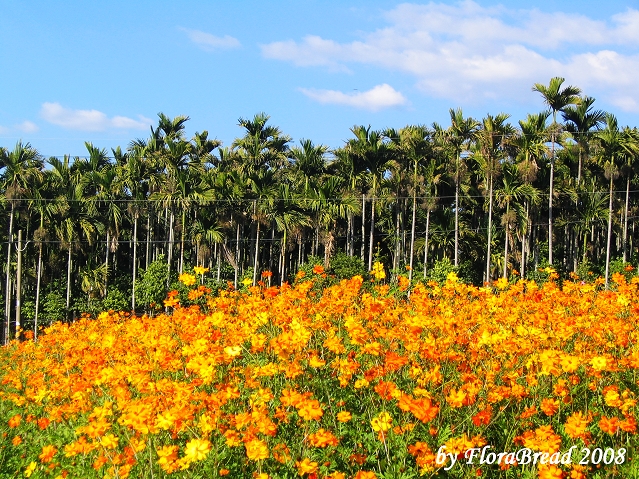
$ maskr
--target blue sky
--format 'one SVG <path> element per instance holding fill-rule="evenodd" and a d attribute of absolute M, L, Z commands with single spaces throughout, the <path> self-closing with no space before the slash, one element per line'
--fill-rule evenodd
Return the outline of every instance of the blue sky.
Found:
<path fill-rule="evenodd" d="M 242 132 L 237 119 L 263 112 L 296 142 L 305 137 L 333 148 L 341 146 L 351 135 L 349 128 L 360 123 L 378 129 L 416 124 L 449 123 L 448 109 L 461 107 L 466 115 L 480 119 L 488 113 L 509 112 L 513 123 L 544 108 L 542 97 L 530 89 L 534 82 L 547 83 L 552 76 L 560 76 L 597 99 L 595 107 L 615 113 L 621 125 L 639 126 L 639 1 L 529 1 L 400 2 L 373 0 L 317 1 L 312 0 L 234 1 L 112 1 L 106 2 L 0 0 L 0 145 L 12 149 L 18 139 L 33 144 L 44 156 L 85 154 L 84 140 L 103 148 L 126 147 L 133 138 L 146 138 L 159 113 L 189 116 L 187 135 L 205 130 L 228 146 Z"/>

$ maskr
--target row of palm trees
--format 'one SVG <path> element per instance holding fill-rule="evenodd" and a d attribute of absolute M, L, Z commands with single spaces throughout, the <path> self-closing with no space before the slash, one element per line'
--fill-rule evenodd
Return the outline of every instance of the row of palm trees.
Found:
<path fill-rule="evenodd" d="M 582 265 L 600 264 L 607 280 L 612 256 L 629 262 L 633 249 L 638 195 L 631 188 L 636 177 L 639 134 L 636 128 L 620 128 L 614 115 L 594 109 L 594 99 L 582 95 L 578 87 L 563 87 L 563 78 L 553 78 L 548 85 L 534 84 L 549 109 L 512 124 L 507 114 L 489 115 L 480 120 L 465 117 L 461 109 L 450 110 L 450 125 L 414 126 L 376 131 L 362 125 L 351 128 L 352 138 L 334 151 L 305 139 L 296 145 L 262 113 L 238 122 L 244 133 L 226 148 L 205 131 L 187 139 L 184 130 L 189 117 L 170 118 L 162 114 L 148 138 L 133 140 L 124 151 L 119 147 L 108 152 L 86 142 L 87 156 L 43 158 L 31 145 L 19 143 L 12 150 L 0 149 L 0 175 L 6 225 L 3 242 L 6 253 L 3 339 L 21 324 L 22 296 L 31 301 L 30 317 L 39 324 L 43 294 L 63 290 L 64 310 L 69 315 L 79 314 L 93 299 L 107 298 L 112 291 L 120 291 L 130 298 L 130 309 L 140 309 L 135 293 L 141 272 L 155 261 L 163 261 L 174 276 L 197 264 L 207 266 L 217 280 L 235 282 L 248 277 L 255 284 L 263 271 L 271 271 L 275 282 L 285 282 L 310 255 L 322 255 L 327 268 L 336 250 L 360 259 L 370 269 L 376 257 L 395 270 L 426 278 L 433 263 L 449 257 L 455 267 L 464 267 L 477 282 L 533 272 L 542 264 L 576 272 Z"/>

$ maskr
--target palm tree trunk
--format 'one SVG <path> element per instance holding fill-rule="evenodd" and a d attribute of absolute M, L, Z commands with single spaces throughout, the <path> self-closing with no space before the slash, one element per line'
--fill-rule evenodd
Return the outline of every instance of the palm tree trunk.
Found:
<path fill-rule="evenodd" d="M 181 275 L 183 273 L 184 261 L 184 248 L 186 228 L 186 211 L 184 207 L 182 210 L 182 225 L 181 229 L 180 252 L 180 262 L 179 271 Z"/>
<path fill-rule="evenodd" d="M 167 287 L 168 288 L 170 284 L 170 280 L 172 260 L 173 247 L 174 237 L 173 231 L 174 225 L 174 213 L 171 207 L 170 217 L 168 241 L 168 247 L 167 262 L 168 266 Z"/>
<path fill-rule="evenodd" d="M 72 246 L 70 242 L 68 249 L 67 274 L 67 279 L 66 302 L 66 306 L 67 314 L 68 316 L 70 305 L 70 299 L 71 283 L 72 261 L 72 256 L 71 252 Z"/>
<path fill-rule="evenodd" d="M 523 279 L 525 278 L 526 258 L 526 250 L 528 245 L 529 227 L 529 205 L 528 201 L 525 201 L 525 220 L 524 231 L 522 237 L 521 263 L 520 268 L 521 278 Z"/>
<path fill-rule="evenodd" d="M 608 221 L 607 242 L 606 253 L 605 276 L 605 286 L 607 290 L 609 283 L 609 270 L 610 258 L 611 240 L 612 226 L 613 188 L 613 177 L 612 172 L 610 176 L 609 199 L 609 214 Z"/>
<path fill-rule="evenodd" d="M 363 192 L 362 197 L 362 226 L 361 231 L 362 235 L 361 256 L 362 263 L 363 262 L 365 262 L 365 246 L 366 244 L 365 237 L 365 195 Z"/>
<path fill-rule="evenodd" d="M 459 211 L 459 168 L 458 166 L 457 173 L 457 177 L 455 187 L 455 211 L 454 244 L 455 249 L 454 254 L 454 266 L 457 267 L 458 265 L 458 249 L 459 227 L 458 213 Z"/>
<path fill-rule="evenodd" d="M 148 269 L 149 265 L 150 251 L 150 239 L 151 231 L 150 214 L 150 210 L 147 216 L 147 226 L 146 247 L 145 268 L 146 269 Z"/>
<path fill-rule="evenodd" d="M 548 244 L 548 262 L 552 267 L 553 261 L 552 251 L 553 233 L 553 205 L 554 183 L 554 134 L 553 132 L 552 143 L 552 148 L 550 168 L 549 198 L 549 221 Z"/>
<path fill-rule="evenodd" d="M 105 255 L 105 264 L 106 266 L 104 276 L 104 284 L 103 297 L 106 297 L 107 292 L 108 280 L 109 257 L 110 232 L 107 228 Z"/>
<path fill-rule="evenodd" d="M 430 209 L 427 209 L 426 227 L 425 236 L 424 255 L 423 276 L 426 280 L 427 272 L 428 249 L 429 231 L 429 227 Z"/>
<path fill-rule="evenodd" d="M 409 280 L 412 280 L 413 272 L 414 247 L 415 242 L 416 222 L 416 189 L 414 186 L 413 193 L 412 213 L 411 232 L 411 237 L 409 259 Z"/>
<path fill-rule="evenodd" d="M 286 251 L 287 235 L 287 231 L 286 226 L 284 229 L 282 243 L 282 253 L 280 258 L 281 262 L 281 279 L 280 284 L 283 285 L 285 281 L 286 267 Z"/>
<path fill-rule="evenodd" d="M 486 282 L 489 283 L 491 278 L 490 277 L 491 252 L 492 232 L 492 222 L 493 200 L 493 178 L 491 173 L 489 180 L 489 212 L 488 223 L 487 246 L 486 271 Z"/>
<path fill-rule="evenodd" d="M 400 210 L 400 206 L 398 203 L 396 206 L 396 238 L 395 253 L 393 261 L 393 269 L 397 269 L 399 265 L 401 250 L 401 241 Z"/>
<path fill-rule="evenodd" d="M 375 198 L 374 193 L 371 200 L 371 224 L 370 228 L 369 247 L 368 268 L 369 272 L 372 268 L 373 251 L 374 243 L 375 216 Z"/>
<path fill-rule="evenodd" d="M 13 237 L 14 209 L 14 202 L 11 200 L 11 207 L 9 227 L 8 242 L 6 274 L 5 299 L 5 313 L 4 336 L 4 344 L 9 343 L 10 331 L 10 317 L 11 287 L 11 277 L 10 273 L 11 259 L 11 253 Z"/>
<path fill-rule="evenodd" d="M 40 296 L 41 280 L 42 256 L 42 243 L 40 243 L 39 246 L 38 260 L 37 271 L 36 296 L 35 303 L 34 328 L 34 340 L 37 340 L 37 331 L 38 325 Z"/>
<path fill-rule="evenodd" d="M 348 212 L 347 227 L 347 253 L 349 257 L 353 257 L 353 217 L 352 213 Z"/>
<path fill-rule="evenodd" d="M 256 233 L 255 252 L 253 270 L 253 286 L 255 286 L 257 278 L 258 262 L 260 234 L 260 223 L 261 222 L 257 221 Z"/>
<path fill-rule="evenodd" d="M 505 229 L 505 244 L 504 259 L 503 274 L 503 278 L 507 278 L 508 251 L 509 228 L 509 203 L 507 203 L 506 217 L 507 219 Z"/>
<path fill-rule="evenodd" d="M 136 299 L 135 295 L 136 291 L 136 287 L 135 285 L 137 277 L 137 232 L 138 218 L 137 213 L 134 217 L 133 240 L 133 255 L 132 278 L 132 301 L 131 303 L 132 307 L 132 311 L 135 311 L 136 303 Z"/>
<path fill-rule="evenodd" d="M 628 176 L 627 180 L 625 202 L 624 214 L 624 218 L 623 239 L 622 237 L 623 245 L 623 261 L 625 264 L 627 260 L 628 244 L 627 238 L 628 236 L 628 219 L 629 199 L 630 177 Z"/>
<path fill-rule="evenodd" d="M 234 286 L 237 290 L 238 282 L 239 265 L 240 257 L 240 225 L 238 221 L 236 229 L 236 240 L 235 257 L 236 261 L 234 275 Z"/>

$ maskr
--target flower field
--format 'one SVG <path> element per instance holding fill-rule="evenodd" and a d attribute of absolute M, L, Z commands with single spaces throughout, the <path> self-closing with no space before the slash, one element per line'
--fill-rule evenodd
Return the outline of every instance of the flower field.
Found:
<path fill-rule="evenodd" d="M 150 317 L 104 311 L 98 318 L 51 326 L 37 341 L 14 341 L 0 351 L 0 477 L 119 478 L 339 478 L 488 477 L 557 478 L 636 477 L 639 473 L 636 454 L 639 351 L 639 280 L 615 274 L 612 291 L 597 283 L 564 282 L 560 287 L 553 279 L 541 285 L 523 280 L 511 285 L 503 279 L 484 289 L 460 283 L 452 273 L 444 284 L 416 285 L 407 298 L 408 281 L 401 279 L 397 285 L 382 284 L 383 270 L 377 269 L 371 281 L 358 276 L 322 290 L 315 287 L 311 276 L 291 287 L 246 286 L 211 296 L 194 275 L 181 276 L 190 291 L 170 293 L 167 303 L 173 314 Z"/>

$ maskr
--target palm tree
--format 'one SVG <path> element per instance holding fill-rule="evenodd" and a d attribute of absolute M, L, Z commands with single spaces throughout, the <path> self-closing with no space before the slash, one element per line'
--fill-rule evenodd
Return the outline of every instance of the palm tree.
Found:
<path fill-rule="evenodd" d="M 605 112 L 601 110 L 593 110 L 594 98 L 588 96 L 581 98 L 577 105 L 569 105 L 562 109 L 562 114 L 563 118 L 566 123 L 566 130 L 570 133 L 577 143 L 578 147 L 578 163 L 577 186 L 581 184 L 581 177 L 583 161 L 583 155 L 588 154 L 589 142 L 592 136 L 592 130 L 598 130 L 601 124 L 605 122 Z"/>
<path fill-rule="evenodd" d="M 542 160 L 547 154 L 547 148 L 546 144 L 547 134 L 547 128 L 546 123 L 550 114 L 549 110 L 535 114 L 528 114 L 526 120 L 519 120 L 520 131 L 518 136 L 511 141 L 511 145 L 516 149 L 516 154 L 519 160 L 517 166 L 520 177 L 525 184 L 531 184 L 536 180 L 538 169 L 538 161 Z M 525 202 L 525 223 L 527 226 L 523 235 L 522 246 L 522 259 L 520 268 L 522 277 L 525 277 L 526 259 L 526 249 L 529 248 L 529 240 L 531 232 L 530 210 L 528 202 Z"/>
<path fill-rule="evenodd" d="M 400 186 L 405 181 L 404 176 L 412 170 L 412 177 L 410 186 L 412 201 L 411 235 L 409 251 L 409 279 L 412 279 L 413 271 L 416 228 L 417 200 L 419 188 L 418 179 L 423 178 L 420 174 L 428 157 L 432 157 L 432 151 L 431 132 L 426 126 L 420 125 L 418 126 L 407 126 L 397 131 L 390 129 L 383 134 L 391 141 L 389 146 L 393 151 L 397 168 L 395 170 Z"/>
<path fill-rule="evenodd" d="M 313 197 L 310 205 L 317 217 L 317 223 L 319 228 L 323 229 L 324 251 L 324 258 L 325 268 L 329 267 L 330 259 L 334 249 L 335 232 L 337 229 L 337 224 L 339 220 L 348 218 L 350 214 L 359 212 L 359 203 L 350 191 L 344 191 L 342 188 L 345 179 L 337 176 L 328 176 L 318 185 L 317 190 L 313 193 Z"/>
<path fill-rule="evenodd" d="M 37 150 L 31 147 L 29 143 L 18 142 L 13 150 L 9 152 L 4 149 L 0 152 L 0 167 L 2 171 L 0 178 L 6 199 L 10 205 L 6 272 L 5 295 L 4 343 L 8 342 L 10 334 L 11 288 L 11 256 L 13 241 L 13 234 L 15 209 L 21 197 L 27 196 L 34 182 L 38 181 L 42 175 L 43 161 Z"/>
<path fill-rule="evenodd" d="M 523 218 L 525 214 L 525 210 L 519 202 L 525 199 L 535 202 L 537 197 L 536 190 L 529 184 L 521 183 L 516 166 L 510 162 L 503 165 L 503 175 L 501 188 L 497 189 L 496 196 L 499 206 L 507 208 L 502 218 L 502 226 L 504 226 L 505 239 L 504 240 L 504 254 L 503 277 L 507 279 L 507 272 L 509 252 L 509 240 L 511 236 L 511 227 L 519 218 Z M 511 204 L 515 208 L 511 211 Z"/>
<path fill-rule="evenodd" d="M 488 217 L 487 240 L 486 268 L 485 281 L 490 283 L 490 266 L 492 235 L 493 195 L 494 178 L 499 176 L 502 163 L 507 156 L 506 148 L 507 144 L 515 134 L 515 130 L 511 125 L 506 123 L 509 117 L 506 113 L 501 113 L 496 116 L 488 115 L 482 120 L 482 128 L 478 131 L 477 136 L 476 148 L 474 152 L 473 157 L 478 163 L 486 180 L 488 191 Z"/>
<path fill-rule="evenodd" d="M 454 206 L 455 214 L 455 231 L 454 254 L 454 266 L 458 266 L 459 238 L 459 197 L 463 163 L 462 154 L 470 150 L 470 143 L 475 140 L 479 125 L 477 121 L 470 117 L 464 118 L 461 108 L 450 109 L 451 126 L 444 133 L 446 142 L 451 149 L 454 156 L 454 169 L 453 178 L 455 185 L 455 202 Z"/>
<path fill-rule="evenodd" d="M 131 307 L 134 312 L 136 305 L 136 288 L 138 261 L 137 253 L 138 237 L 138 221 L 147 202 L 149 193 L 150 171 L 149 164 L 145 156 L 145 147 L 134 143 L 130 145 L 128 154 L 124 163 L 118 164 L 118 172 L 116 176 L 119 180 L 119 187 L 123 190 L 127 192 L 130 199 L 127 209 L 133 220 L 133 230 L 131 234 L 133 243 L 132 274 L 132 288 Z"/>
<path fill-rule="evenodd" d="M 628 215 L 629 207 L 630 185 L 631 181 L 635 175 L 639 166 L 637 160 L 639 157 L 639 131 L 636 127 L 632 129 L 626 127 L 622 130 L 624 149 L 624 155 L 625 162 L 622 167 L 622 173 L 626 178 L 626 188 L 624 214 L 623 236 L 622 240 L 623 246 L 623 260 L 625 264 L 627 259 L 628 247 L 627 235 L 628 229 Z"/>
<path fill-rule="evenodd" d="M 364 156 L 354 154 L 349 147 L 347 142 L 346 147 L 333 150 L 335 159 L 330 166 L 330 173 L 348 178 L 350 191 L 354 194 L 358 191 L 358 184 L 361 189 L 362 203 L 361 213 L 362 217 L 361 240 L 362 244 L 360 254 L 363 263 L 365 260 L 365 202 L 366 196 L 365 191 L 365 187 L 367 179 L 366 173 L 367 169 Z M 354 215 L 350 214 L 348 219 L 347 234 L 347 251 L 349 256 L 353 256 L 355 248 Z"/>
<path fill-rule="evenodd" d="M 347 141 L 347 148 L 350 154 L 358 158 L 354 163 L 360 160 L 366 167 L 371 179 L 371 223 L 369 241 L 368 266 L 370 271 L 372 267 L 375 227 L 375 201 L 378 188 L 384 175 L 388 169 L 391 158 L 392 151 L 386 142 L 383 134 L 378 131 L 371 131 L 370 127 L 359 126 L 355 126 L 350 129 L 356 138 Z"/>
<path fill-rule="evenodd" d="M 49 230 L 45 226 L 54 225 L 55 205 L 53 201 L 50 172 L 46 171 L 34 185 L 31 192 L 30 209 L 36 211 L 40 219 L 38 228 L 34 231 L 33 236 L 34 242 L 38 248 L 38 257 L 36 269 L 36 290 L 34 320 L 34 339 L 37 340 L 40 303 L 40 297 L 42 273 L 42 262 L 44 242 L 49 238 Z"/>
<path fill-rule="evenodd" d="M 586 185 L 583 191 L 588 193 L 582 196 L 584 196 L 577 213 L 577 223 L 579 233 L 583 235 L 583 251 L 582 262 L 587 262 L 587 239 L 596 224 L 603 224 L 607 218 L 608 214 L 607 199 L 605 193 L 597 191 L 597 182 L 592 178 L 590 185 Z"/>
<path fill-rule="evenodd" d="M 258 259 L 260 255 L 260 227 L 265 218 L 265 212 L 268 208 L 268 202 L 272 200 L 277 194 L 277 190 L 275 178 L 276 170 L 269 170 L 261 169 L 252 173 L 248 178 L 252 194 L 253 210 L 253 220 L 256 224 L 256 235 L 253 268 L 253 285 L 256 285 L 258 268 L 259 264 Z"/>
<path fill-rule="evenodd" d="M 606 254 L 605 275 L 605 286 L 608 287 L 609 281 L 609 270 L 612 227 L 613 203 L 613 183 L 619 173 L 620 160 L 624 153 L 623 136 L 619 129 L 616 117 L 611 114 L 607 114 L 605 127 L 594 135 L 597 139 L 601 149 L 599 155 L 599 159 L 604 168 L 605 177 L 609 180 L 609 193 L 608 224 Z"/>
<path fill-rule="evenodd" d="M 65 156 L 62 160 L 53 156 L 46 161 L 50 167 L 52 182 L 55 192 L 55 202 L 56 214 L 60 217 L 56 223 L 56 234 L 63 248 L 67 249 L 67 277 L 66 300 L 66 312 L 70 311 L 72 264 L 72 250 L 84 236 L 90 247 L 93 243 L 94 237 L 97 230 L 95 218 L 90 213 L 87 207 L 87 200 L 78 186 L 78 171 L 72 168 L 69 157 Z"/>
<path fill-rule="evenodd" d="M 560 127 L 557 123 L 556 118 L 557 112 L 562 110 L 568 106 L 578 104 L 580 100 L 579 95 L 582 91 L 578 88 L 573 86 L 568 86 L 562 89 L 561 86 L 566 79 L 559 77 L 553 77 L 548 86 L 539 83 L 535 83 L 531 90 L 541 93 L 544 98 L 544 102 L 548 105 L 552 112 L 553 120 L 551 135 L 550 183 L 549 188 L 549 231 L 548 235 L 549 251 L 548 261 L 551 266 L 553 263 L 552 253 L 553 229 L 553 208 L 555 155 L 555 141 Z"/>
<path fill-rule="evenodd" d="M 281 243 L 280 266 L 279 264 L 280 278 L 281 285 L 286 281 L 287 261 L 287 248 L 288 232 L 300 226 L 310 226 L 310 222 L 306 213 L 300 202 L 298 197 L 295 196 L 288 183 L 279 183 L 277 191 L 276 198 L 272 199 L 269 206 L 268 217 L 275 222 L 277 229 L 283 233 Z"/>

